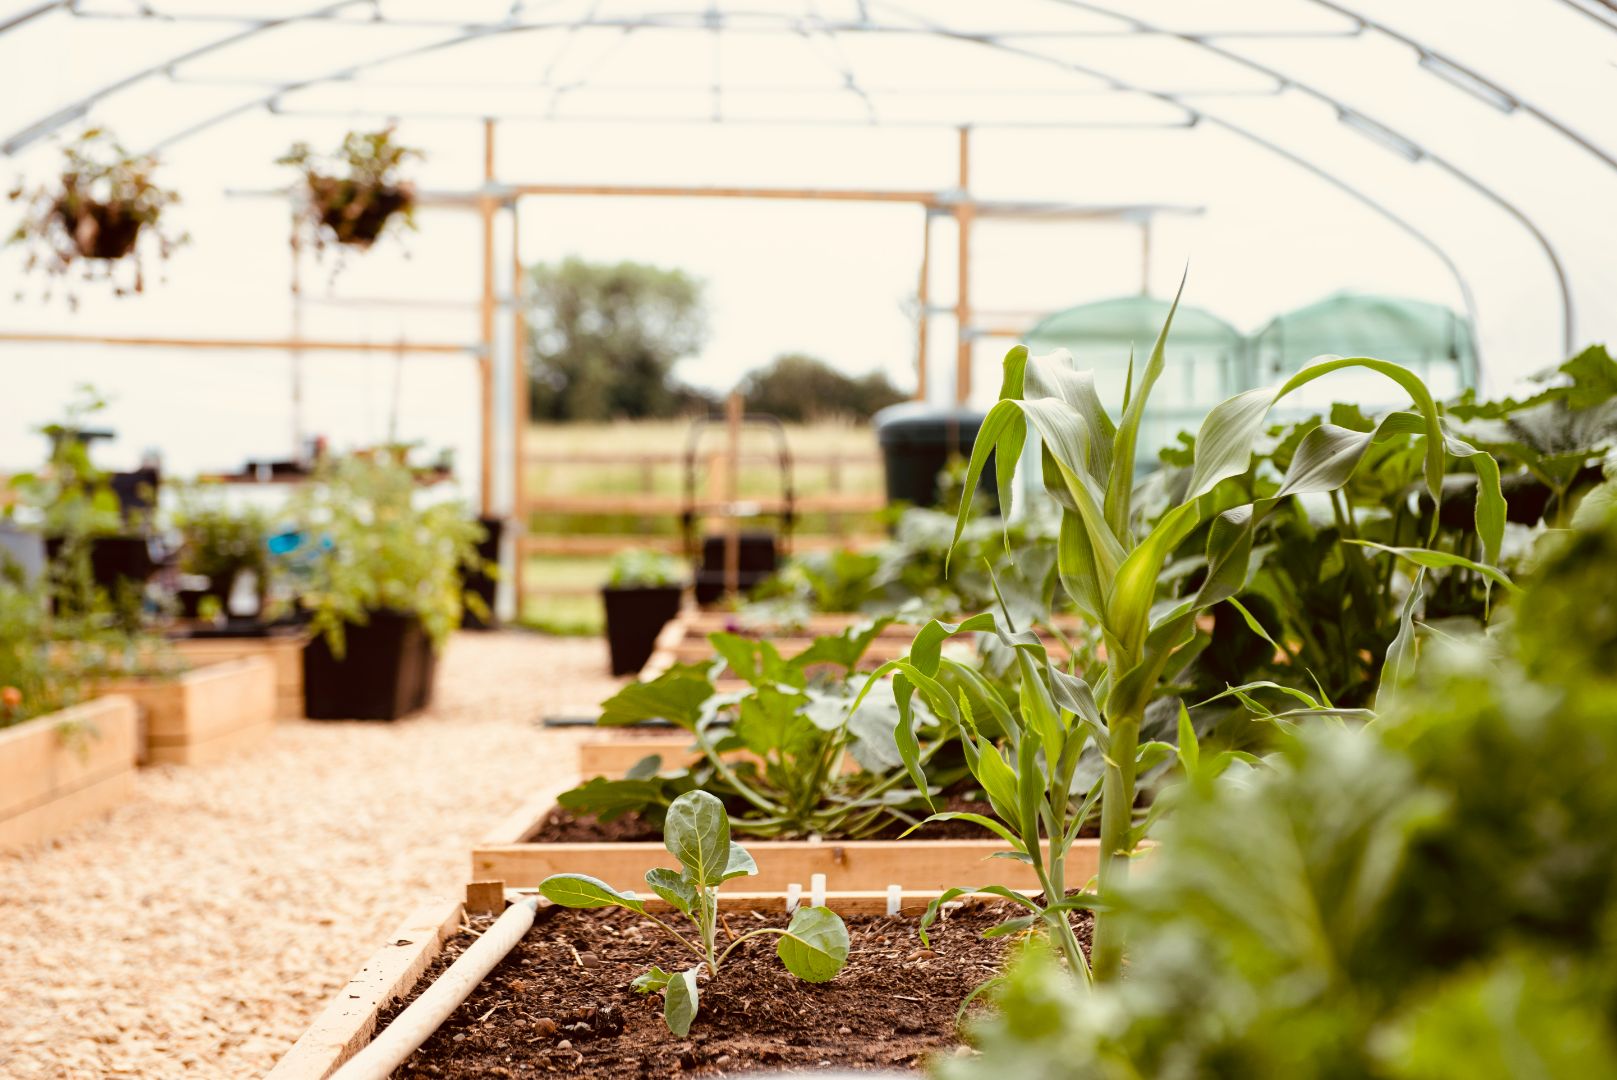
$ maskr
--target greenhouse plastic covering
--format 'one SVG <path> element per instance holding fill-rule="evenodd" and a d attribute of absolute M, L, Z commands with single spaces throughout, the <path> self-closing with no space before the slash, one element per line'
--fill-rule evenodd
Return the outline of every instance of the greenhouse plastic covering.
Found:
<path fill-rule="evenodd" d="M 1150 292 L 1169 297 L 1188 264 L 1187 298 L 1252 334 L 1275 316 L 1343 287 L 1410 296 L 1455 309 L 1474 325 L 1481 384 L 1501 387 L 1617 330 L 1617 12 L 1604 0 L 1235 0 L 1214 5 L 1196 0 L 708 0 L 638 3 L 627 0 L 82 0 L 56 3 L 0 2 L 0 150 L 20 176 L 48 175 L 59 140 L 93 123 L 111 126 L 129 148 L 160 150 L 172 181 L 194 203 L 235 196 L 235 237 L 195 237 L 189 276 L 177 262 L 171 291 L 141 312 L 91 301 L 79 325 L 144 329 L 206 314 L 208 289 L 284 290 L 285 266 L 258 254 L 285 246 L 284 213 L 241 195 L 287 184 L 272 161 L 294 139 L 333 143 L 347 127 L 398 120 L 402 138 L 429 151 L 422 184 L 467 192 L 482 183 L 481 120 L 502 121 L 501 181 L 725 183 L 948 189 L 956 184 L 953 137 L 962 124 L 973 128 L 972 195 L 1076 205 L 1180 207 L 1151 217 Z M 1022 311 L 1020 326 L 1081 301 L 1127 291 L 1142 272 L 1132 233 L 1033 223 L 985 236 L 975 251 L 979 307 Z M 974 349 L 979 399 L 1006 342 L 985 337 Z M 250 329 L 280 329 L 286 312 L 271 305 L 239 317 Z M 14 326 L 52 318 L 17 308 Z"/>

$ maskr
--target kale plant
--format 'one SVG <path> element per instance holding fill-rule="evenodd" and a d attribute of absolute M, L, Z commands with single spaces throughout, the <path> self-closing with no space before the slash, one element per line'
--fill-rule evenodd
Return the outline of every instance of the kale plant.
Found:
<path fill-rule="evenodd" d="M 776 952 L 788 971 L 807 982 L 828 982 L 843 969 L 850 948 L 844 921 L 827 907 L 798 907 L 786 928 L 760 928 L 735 937 L 720 951 L 718 888 L 732 878 L 757 874 L 756 864 L 745 848 L 731 840 L 731 824 L 721 801 L 706 792 L 693 791 L 681 796 L 669 807 L 664 828 L 664 845 L 679 860 L 681 871 L 658 867 L 646 873 L 646 883 L 656 895 L 689 919 L 696 933 L 689 936 L 650 912 L 632 891 L 622 892 L 595 878 L 577 873 L 548 876 L 539 886 L 541 894 L 557 905 L 585 909 L 618 906 L 651 920 L 697 957 L 698 962 L 687 970 L 670 972 L 655 965 L 634 980 L 633 987 L 640 993 L 665 992 L 664 1021 L 675 1035 L 686 1036 L 699 1008 L 698 977 L 719 978 L 723 962 L 744 942 L 765 935 L 778 936 Z"/>

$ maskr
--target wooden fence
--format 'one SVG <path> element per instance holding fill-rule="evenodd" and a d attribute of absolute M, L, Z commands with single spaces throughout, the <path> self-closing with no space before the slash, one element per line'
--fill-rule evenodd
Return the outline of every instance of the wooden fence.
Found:
<path fill-rule="evenodd" d="M 659 470 L 683 468 L 685 456 L 677 451 L 530 450 L 524 454 L 524 481 L 519 487 L 518 519 L 525 527 L 520 535 L 516 585 L 522 601 L 534 596 L 589 593 L 597 587 L 594 582 L 530 583 L 522 567 L 527 557 L 603 557 L 631 548 L 682 552 L 681 516 L 686 508 L 685 496 L 658 489 Z M 812 494 L 799 495 L 792 501 L 797 521 L 791 539 L 793 551 L 821 550 L 841 546 L 867 546 L 881 541 L 868 519 L 886 505 L 880 485 L 850 491 L 850 473 L 880 468 L 880 457 L 867 451 L 792 453 L 793 477 L 798 486 L 811 475 L 822 482 Z M 726 474 L 727 454 L 721 450 L 705 454 L 698 472 L 699 485 L 693 509 L 699 514 L 698 536 L 705 531 L 704 522 L 723 519 L 733 512 L 773 515 L 785 508 L 779 493 L 726 500 L 716 479 Z M 526 481 L 532 467 L 563 469 L 615 467 L 635 473 L 639 490 L 624 492 L 542 492 Z M 637 531 L 609 533 L 569 532 L 535 525 L 535 517 L 576 515 L 635 518 Z M 737 465 L 774 465 L 777 455 L 754 450 L 740 453 Z M 823 527 L 808 533 L 803 527 L 809 517 L 825 519 Z"/>

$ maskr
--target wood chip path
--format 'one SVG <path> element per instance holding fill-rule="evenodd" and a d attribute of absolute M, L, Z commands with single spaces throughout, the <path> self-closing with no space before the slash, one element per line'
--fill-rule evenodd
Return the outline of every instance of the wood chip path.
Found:
<path fill-rule="evenodd" d="M 394 926 L 425 899 L 460 895 L 467 877 L 470 844 L 539 789 L 557 790 L 572 781 L 577 733 L 537 727 L 543 714 L 584 715 L 613 690 L 601 641 L 499 633 L 458 635 L 443 658 L 436 700 L 430 711 L 397 724 L 282 722 L 269 745 L 250 756 L 205 767 L 162 767 L 141 772 L 137 797 L 109 818 L 85 824 L 47 848 L 0 858 L 0 1076 L 8 1078 L 246 1078 L 264 1073 Z"/>

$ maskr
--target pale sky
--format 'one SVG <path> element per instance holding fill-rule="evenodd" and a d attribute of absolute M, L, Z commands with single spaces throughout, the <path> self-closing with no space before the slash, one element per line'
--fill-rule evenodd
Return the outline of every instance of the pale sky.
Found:
<path fill-rule="evenodd" d="M 1212 123 L 1187 127 L 978 130 L 971 187 L 978 198 L 1054 200 L 1073 204 L 1163 203 L 1195 212 L 1161 215 L 1153 228 L 1151 292 L 1168 296 L 1188 265 L 1186 300 L 1252 332 L 1273 315 L 1348 287 L 1463 305 L 1455 277 L 1429 249 L 1331 184 Z M 684 269 L 707 281 L 713 333 L 703 353 L 680 364 L 680 378 L 719 391 L 782 351 L 809 351 L 852 373 L 883 369 L 902 387 L 914 385 L 916 328 L 910 310 L 922 248 L 922 212 L 913 205 L 533 197 L 520 202 L 522 259 L 633 259 Z M 0 253 L 5 330 L 285 337 L 290 328 L 286 199 L 262 195 L 290 178 L 271 161 L 296 138 L 333 146 L 348 126 L 375 126 L 384 108 L 460 102 L 469 92 L 448 88 L 448 51 L 419 58 L 373 90 L 317 89 L 298 99 L 308 112 L 272 115 L 258 108 L 165 150 L 165 178 L 186 197 L 173 219 L 194 237 L 145 296 L 117 301 L 86 285 L 78 313 L 38 303 L 39 280 L 19 278 L 16 252 Z M 1223 69 L 1203 71 L 1113 37 L 1047 42 L 1048 49 L 1095 49 L 1129 73 L 1148 69 L 1161 86 L 1205 86 L 1200 104 L 1301 152 L 1426 230 L 1460 265 L 1475 294 L 1486 381 L 1496 388 L 1561 359 L 1559 299 L 1541 248 L 1512 216 L 1430 161 L 1410 162 L 1343 124 L 1318 102 L 1290 94 L 1255 98 Z M 288 362 L 279 354 L 0 344 L 0 471 L 32 464 L 43 446 L 28 428 L 54 414 L 74 383 L 91 380 L 117 400 L 108 420 L 123 436 L 104 456 L 119 465 L 158 445 L 176 470 L 219 469 L 286 451 L 291 433 Z M 955 186 L 955 134 L 943 129 L 519 121 L 501 124 L 496 170 L 504 182 L 738 184 L 945 191 Z M 1345 44 L 1231 39 L 1244 53 L 1296 72 L 1425 138 L 1526 205 L 1560 248 L 1577 297 L 1579 345 L 1614 329 L 1611 173 L 1517 114 L 1504 117 L 1451 87 L 1411 97 L 1411 80 L 1430 79 L 1400 46 L 1353 39 L 1355 63 L 1327 64 Z M 305 333 L 333 339 L 471 341 L 481 269 L 475 214 L 435 208 L 420 214 L 420 231 L 350 262 L 329 290 L 324 269 L 307 264 Z M 995 325 L 1028 326 L 1038 313 L 1139 291 L 1142 267 L 1138 229 L 1116 222 L 1047 223 L 986 221 L 973 232 L 973 301 Z M 397 394 L 400 433 L 475 455 L 476 388 L 470 359 L 313 354 L 306 360 L 305 425 L 341 445 L 385 437 Z M 1039 105 L 1090 123 L 1152 122 L 1137 97 L 1070 93 L 1065 73 L 918 36 L 840 34 L 847 64 L 935 88 L 918 98 L 940 114 L 1005 98 L 1008 112 Z M 1563 34 L 1536 59 L 1516 49 L 1510 76 L 1559 91 L 1581 129 L 1617 149 L 1617 115 L 1589 104 L 1617 99 L 1612 46 L 1536 0 L 1526 26 L 1444 0 L 1432 7 L 1472 13 L 1460 28 L 1389 2 L 1360 4 L 1484 56 L 1505 55 L 1499 41 L 1530 26 Z M 328 28 L 308 36 L 290 58 L 286 40 L 196 63 L 184 76 L 110 98 L 93 113 L 141 147 L 262 90 L 262 80 L 331 70 Z M 0 36 L 0 118 L 9 132 L 125 69 L 147 21 L 73 20 L 19 49 Z M 599 79 L 623 65 L 644 87 L 614 91 L 642 112 L 680 111 L 686 99 L 653 87 L 693 66 L 689 36 L 659 54 L 644 36 L 588 30 L 564 60 L 543 35 L 515 35 L 454 79 L 542 79 L 589 56 Z M 403 122 L 400 137 L 430 153 L 416 174 L 423 188 L 471 191 L 482 179 L 481 123 L 467 118 Z M 810 79 L 747 40 L 721 53 L 725 80 L 745 88 L 769 77 Z M 932 222 L 934 304 L 954 302 L 954 226 L 945 218 Z M 952 317 L 938 315 L 930 325 L 934 390 L 949 396 L 956 333 Z M 1005 339 L 975 347 L 976 400 L 991 396 Z M 1301 0 L 1230 5 L 1258 23 L 1316 9 Z M 7 162 L 33 181 L 48 173 L 55 149 L 40 141 Z M 341 297 L 412 299 L 414 309 L 334 303 Z M 980 10 L 954 3 L 911 5 L 964 18 Z M 798 97 L 777 94 L 754 107 L 787 112 Z M 1015 10 L 1048 11 L 1050 0 L 1019 0 Z M 258 12 L 286 5 L 241 2 L 230 7 Z M 904 115 L 908 97 L 879 101 Z M 1153 17 L 1188 16 L 1177 2 Z"/>

